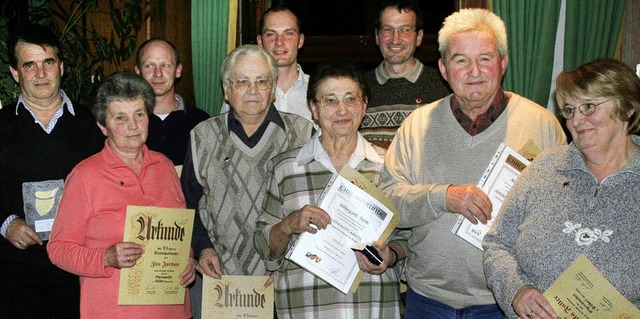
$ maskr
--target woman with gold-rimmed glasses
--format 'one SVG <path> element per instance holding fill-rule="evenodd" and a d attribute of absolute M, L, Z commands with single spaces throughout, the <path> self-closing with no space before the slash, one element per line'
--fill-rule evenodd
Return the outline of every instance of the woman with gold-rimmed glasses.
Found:
<path fill-rule="evenodd" d="M 331 222 L 330 216 L 321 208 L 314 206 L 324 187 L 346 164 L 359 171 L 377 185 L 380 170 L 382 166 L 384 150 L 367 142 L 358 131 L 365 114 L 370 93 L 363 74 L 358 67 L 352 64 L 337 63 L 325 65 L 310 80 L 307 96 L 312 113 L 321 129 L 303 146 L 283 153 L 273 158 L 269 171 L 270 177 L 267 196 L 255 236 L 255 246 L 264 259 L 269 271 L 274 271 L 275 298 L 278 318 L 400 318 L 399 308 L 400 298 L 398 277 L 392 266 L 406 256 L 406 237 L 395 235 L 388 246 L 381 242 L 374 243 L 384 261 L 378 266 L 371 263 L 360 253 L 356 253 L 360 268 L 366 272 L 357 291 L 345 294 L 311 273 L 284 259 L 285 252 L 298 235 L 304 232 L 316 233 L 318 229 L 325 229 Z"/>
<path fill-rule="evenodd" d="M 629 66 L 613 59 L 600 59 L 561 73 L 556 80 L 556 99 L 573 139 L 570 145 L 553 148 L 539 155 L 518 179 L 509 193 L 491 230 L 484 239 L 485 257 L 484 265 L 489 286 L 493 291 L 498 302 L 509 318 L 517 317 L 543 319 L 557 317 L 550 305 L 556 301 L 546 299 L 542 294 L 580 254 L 584 254 L 621 294 L 636 306 L 640 306 L 640 257 L 639 250 L 640 234 L 637 230 L 640 218 L 640 138 L 637 134 L 640 127 L 640 80 Z"/>

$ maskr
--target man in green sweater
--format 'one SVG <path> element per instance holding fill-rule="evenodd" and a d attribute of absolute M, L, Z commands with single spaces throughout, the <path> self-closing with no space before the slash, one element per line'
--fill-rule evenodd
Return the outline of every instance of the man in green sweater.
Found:
<path fill-rule="evenodd" d="M 519 95 L 502 89 L 501 82 L 508 63 L 506 31 L 503 20 L 485 9 L 465 9 L 450 15 L 445 21 L 438 36 L 440 54 L 439 68 L 442 75 L 449 83 L 454 93 L 440 100 L 416 109 L 405 121 L 398 131 L 386 154 L 380 186 L 402 213 L 398 227 L 412 229 L 412 235 L 409 240 L 406 273 L 408 285 L 405 318 L 444 318 L 465 317 L 500 318 L 504 317 L 487 285 L 483 270 L 483 252 L 450 231 L 460 214 L 474 223 L 486 223 L 491 217 L 492 205 L 487 195 L 476 185 L 500 144 L 504 144 L 532 158 L 541 150 L 566 143 L 566 138 L 560 125 L 554 115 L 535 103 Z"/>

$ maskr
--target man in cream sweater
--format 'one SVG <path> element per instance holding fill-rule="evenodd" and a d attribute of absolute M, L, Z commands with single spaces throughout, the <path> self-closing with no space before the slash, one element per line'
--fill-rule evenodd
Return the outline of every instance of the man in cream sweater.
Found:
<path fill-rule="evenodd" d="M 408 287 L 405 318 L 441 318 L 467 317 L 500 318 L 504 317 L 487 285 L 483 270 L 483 252 L 450 232 L 460 214 L 474 223 L 486 223 L 491 217 L 492 205 L 487 195 L 475 186 L 500 144 L 504 143 L 515 150 L 533 157 L 541 150 L 566 143 L 566 138 L 558 121 L 551 113 L 530 100 L 502 89 L 501 82 L 508 63 L 506 31 L 502 20 L 490 11 L 479 9 L 466 9 L 452 14 L 445 20 L 438 37 L 440 54 L 439 68 L 442 75 L 448 82 L 454 93 L 440 100 L 417 109 L 407 118 L 399 129 L 386 154 L 385 165 L 381 174 L 381 187 L 403 214 L 398 227 L 411 229 L 413 233 L 409 240 L 406 274 Z"/>

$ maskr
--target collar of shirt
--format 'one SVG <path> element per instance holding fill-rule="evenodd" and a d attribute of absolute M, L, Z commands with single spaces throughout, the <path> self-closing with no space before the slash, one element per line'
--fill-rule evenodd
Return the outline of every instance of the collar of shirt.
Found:
<path fill-rule="evenodd" d="M 424 66 L 419 60 L 415 59 L 416 62 L 413 67 L 408 74 L 403 77 L 412 83 L 416 83 L 419 78 Z M 383 85 L 391 78 L 386 73 L 384 69 L 384 61 L 375 69 L 376 78 L 379 84 Z"/>
<path fill-rule="evenodd" d="M 104 148 L 101 153 L 103 158 L 105 162 L 110 168 L 125 167 L 129 167 L 114 151 L 111 147 L 107 138 L 104 144 Z M 151 154 L 145 143 L 142 146 L 143 157 L 143 161 L 142 170 L 146 167 L 153 164 L 159 163 L 159 158 Z"/>
<path fill-rule="evenodd" d="M 558 166 L 558 170 L 566 171 L 569 170 L 581 170 L 593 174 L 591 170 L 586 164 L 582 151 L 576 146 L 575 141 L 573 141 L 567 146 L 567 153 L 565 157 L 563 154 L 562 160 Z M 615 175 L 621 173 L 629 173 L 637 175 L 640 175 L 640 153 L 629 160 L 629 162 L 618 171 L 610 175 Z M 640 146 L 640 136 L 636 135 L 629 135 L 633 143 Z"/>
<path fill-rule="evenodd" d="M 175 94 L 175 99 L 177 100 L 178 104 L 177 108 L 173 111 L 183 111 L 186 109 L 185 106 L 184 100 L 179 94 Z"/>
<path fill-rule="evenodd" d="M 274 103 L 278 111 L 296 114 L 302 116 L 312 122 L 313 122 L 311 112 L 307 103 L 307 88 L 309 79 L 309 75 L 305 74 L 299 64 L 297 66 L 298 76 L 292 87 L 287 92 L 283 92 L 279 87 L 276 87 L 276 98 Z"/>
<path fill-rule="evenodd" d="M 172 113 L 178 111 L 186 111 L 185 106 L 183 98 L 180 95 L 176 94 L 173 96 L 178 103 L 178 106 L 172 111 L 170 113 L 164 114 L 158 114 L 152 113 L 153 116 L 150 116 L 150 119 L 154 117 L 154 116 L 162 120 L 163 121 Z"/>
<path fill-rule="evenodd" d="M 450 100 L 450 106 L 455 118 L 465 131 L 472 136 L 474 136 L 484 131 L 494 122 L 495 122 L 506 108 L 510 97 L 502 90 L 499 90 L 485 113 L 479 115 L 475 120 L 473 120 L 463 112 L 457 99 L 456 100 L 454 95 Z"/>
<path fill-rule="evenodd" d="M 20 96 L 16 105 L 15 115 L 18 115 L 18 111 L 21 104 L 30 114 L 31 114 L 35 121 L 37 123 L 41 126 L 46 133 L 50 134 L 57 122 L 59 118 L 63 115 L 64 111 L 64 106 L 66 106 L 68 111 L 71 115 L 75 116 L 75 112 L 71 101 L 63 90 L 61 90 L 62 105 L 54 115 L 49 123 L 49 125 L 45 127 L 43 123 L 39 120 L 36 114 L 30 108 L 26 107 L 26 103 L 22 94 Z"/>
<path fill-rule="evenodd" d="M 247 135 L 240 121 L 235 117 L 235 113 L 232 108 L 228 113 L 227 123 L 229 131 L 233 133 L 240 138 L 240 139 L 246 146 L 252 147 L 256 145 L 261 139 L 266 130 L 267 126 L 271 122 L 275 124 L 285 130 L 285 125 L 283 120 L 273 104 L 269 108 L 266 116 L 261 125 L 251 137 L 247 136 Z"/>
<path fill-rule="evenodd" d="M 333 165 L 329 156 L 322 146 L 320 139 L 322 133 L 321 129 L 313 135 L 309 142 L 306 143 L 302 148 L 296 158 L 299 165 L 306 165 L 315 160 L 319 162 L 328 169 L 334 173 L 338 173 Z M 359 132 L 357 132 L 357 145 L 350 157 L 348 164 L 353 168 L 355 168 L 365 159 L 373 163 L 383 165 L 383 158 L 375 149 L 372 145 L 365 140 Z"/>
<path fill-rule="evenodd" d="M 286 92 L 282 91 L 279 87 L 276 86 L 276 92 L 277 96 L 280 95 L 284 95 L 289 92 L 294 91 L 297 89 L 304 88 L 306 92 L 306 90 L 308 83 L 309 79 L 309 75 L 305 74 L 302 70 L 301 66 L 298 63 L 296 68 L 298 75 L 298 76 L 292 87 Z"/>
<path fill-rule="evenodd" d="M 305 89 L 307 87 L 309 80 L 309 75 L 304 73 L 300 65 L 298 63 L 297 65 L 298 77 L 296 81 L 295 85 L 304 85 Z"/>

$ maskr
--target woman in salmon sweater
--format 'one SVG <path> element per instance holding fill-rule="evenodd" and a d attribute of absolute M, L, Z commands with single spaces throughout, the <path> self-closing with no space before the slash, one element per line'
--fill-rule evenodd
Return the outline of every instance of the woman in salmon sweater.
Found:
<path fill-rule="evenodd" d="M 185 208 L 185 203 L 178 176 L 172 162 L 162 154 L 149 150 L 145 145 L 149 119 L 154 101 L 153 90 L 145 80 L 132 73 L 118 73 L 105 80 L 98 90 L 96 102 L 92 109 L 101 130 L 107 138 L 103 150 L 78 164 L 68 176 L 58 212 L 47 248 L 51 261 L 60 268 L 80 276 L 80 310 L 82 318 L 172 318 L 191 318 L 189 295 L 185 294 L 184 304 L 170 305 L 146 305 L 118 306 L 118 295 L 121 269 L 134 266 L 143 253 L 143 247 L 133 242 L 122 242 L 125 224 L 126 210 L 127 205 Z M 181 275 L 181 284 L 184 288 L 195 279 L 195 262 L 191 259 Z"/>

